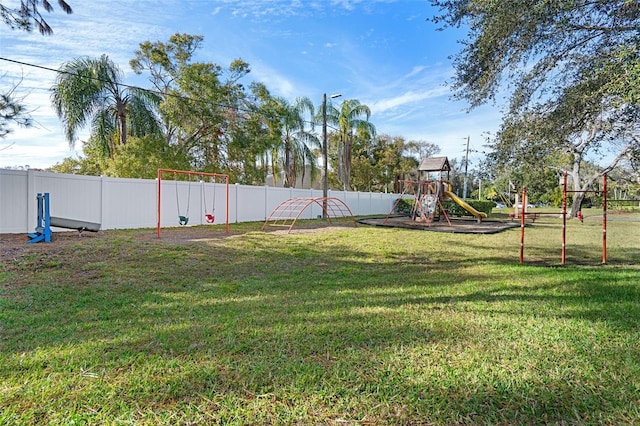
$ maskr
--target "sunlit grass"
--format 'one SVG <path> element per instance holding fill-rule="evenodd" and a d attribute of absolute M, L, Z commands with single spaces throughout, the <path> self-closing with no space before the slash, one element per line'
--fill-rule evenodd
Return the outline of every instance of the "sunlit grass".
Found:
<path fill-rule="evenodd" d="M 560 221 L 548 216 L 525 229 L 525 265 L 518 265 L 520 229 L 492 235 L 468 235 L 363 227 L 294 234 L 259 232 L 260 224 L 240 224 L 242 234 L 208 239 L 204 230 L 198 241 L 139 238 L 154 231 L 111 231 L 64 248 L 28 253 L 4 266 L 0 278 L 0 424 L 443 424 L 635 424 L 640 420 L 640 251 L 638 222 L 611 221 L 608 232 L 609 264 L 600 266 L 602 233 L 597 219 L 568 222 L 567 266 L 560 267 Z"/>

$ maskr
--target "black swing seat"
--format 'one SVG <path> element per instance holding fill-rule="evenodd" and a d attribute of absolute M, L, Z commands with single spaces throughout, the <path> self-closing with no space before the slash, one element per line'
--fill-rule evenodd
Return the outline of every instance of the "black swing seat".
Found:
<path fill-rule="evenodd" d="M 70 229 L 74 229 L 78 231 L 81 237 L 83 231 L 97 232 L 101 229 L 101 224 L 92 222 L 83 221 L 72 219 L 66 218 L 56 217 L 50 216 L 50 225 L 56 227 Z"/>

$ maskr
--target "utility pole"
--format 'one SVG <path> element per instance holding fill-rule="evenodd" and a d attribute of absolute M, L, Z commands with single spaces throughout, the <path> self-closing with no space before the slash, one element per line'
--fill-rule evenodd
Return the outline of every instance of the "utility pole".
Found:
<path fill-rule="evenodd" d="M 327 220 L 327 208 L 328 186 L 328 162 L 327 139 L 327 94 L 324 92 L 322 99 L 322 146 L 323 168 L 323 201 L 322 205 L 323 207 L 322 218 Z M 334 94 L 330 95 L 330 99 L 339 98 L 342 94 Z"/>
<path fill-rule="evenodd" d="M 462 198 L 465 199 L 467 198 L 467 188 L 468 174 L 467 176 L 468 170 L 468 158 L 469 152 L 470 136 L 468 136 L 467 139 L 466 148 L 465 161 L 464 172 L 463 191 Z"/>
<path fill-rule="evenodd" d="M 327 207 L 328 185 L 328 163 L 327 140 L 327 125 L 326 110 L 327 96 L 324 92 L 322 99 L 322 146 L 323 168 L 323 197 L 322 208 L 323 206 L 322 218 L 326 220 L 327 218 Z"/>

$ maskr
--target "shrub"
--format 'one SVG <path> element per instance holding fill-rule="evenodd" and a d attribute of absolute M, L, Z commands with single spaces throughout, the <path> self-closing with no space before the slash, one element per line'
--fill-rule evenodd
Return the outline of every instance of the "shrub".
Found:
<path fill-rule="evenodd" d="M 496 207 L 496 203 L 494 201 L 486 200 L 465 200 L 469 205 L 478 211 L 483 212 L 490 216 L 493 208 Z M 454 216 L 472 216 L 471 214 L 459 205 L 450 200 L 448 207 L 449 213 Z"/>
<path fill-rule="evenodd" d="M 394 213 L 405 215 L 410 215 L 413 209 L 414 199 L 412 198 L 400 198 L 397 203 L 396 206 Z"/>

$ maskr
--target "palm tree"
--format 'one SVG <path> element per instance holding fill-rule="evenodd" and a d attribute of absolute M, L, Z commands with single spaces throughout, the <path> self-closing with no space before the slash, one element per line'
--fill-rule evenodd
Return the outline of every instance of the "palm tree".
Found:
<path fill-rule="evenodd" d="M 75 59 L 62 65 L 52 91 L 51 99 L 56 112 L 64 123 L 65 135 L 70 145 L 74 146 L 78 131 L 90 121 L 92 136 L 97 138 L 106 156 L 113 158 L 116 144 L 125 145 L 128 135 L 139 136 L 158 132 L 159 128 L 154 111 L 158 101 L 157 95 L 145 90 L 122 85 L 122 72 L 105 54 L 98 59 L 84 57 Z"/>
<path fill-rule="evenodd" d="M 282 163 L 285 175 L 284 182 L 284 187 L 295 187 L 299 168 L 304 181 L 306 165 L 310 167 L 312 180 L 316 173 L 316 159 L 312 149 L 313 146 L 319 147 L 319 140 L 308 128 L 307 123 L 313 124 L 314 106 L 310 99 L 306 97 L 296 98 L 295 103 L 291 104 L 286 99 L 276 98 L 281 138 L 279 145 L 276 150 L 282 157 Z M 305 119 L 307 112 L 309 119 Z"/>
<path fill-rule="evenodd" d="M 354 141 L 359 137 L 370 139 L 375 137 L 376 130 L 374 125 L 368 121 L 371 114 L 370 108 L 366 105 L 362 104 L 356 99 L 344 100 L 339 110 L 332 105 L 327 105 L 327 122 L 337 127 L 338 133 L 338 179 L 343 185 L 344 190 L 350 190 L 350 185 L 351 165 L 353 145 Z"/>

